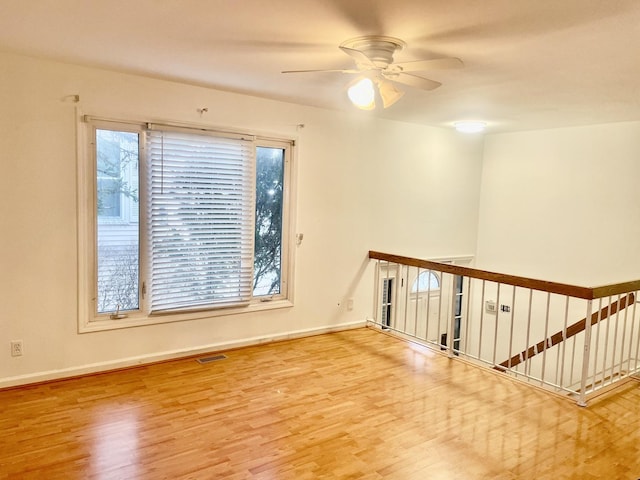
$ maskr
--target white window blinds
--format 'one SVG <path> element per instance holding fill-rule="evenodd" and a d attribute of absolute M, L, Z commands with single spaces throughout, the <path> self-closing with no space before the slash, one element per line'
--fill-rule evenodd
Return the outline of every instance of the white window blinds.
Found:
<path fill-rule="evenodd" d="M 147 145 L 149 185 L 148 198 L 149 214 L 150 283 L 147 287 L 151 312 L 231 306 L 248 303 L 251 297 L 252 285 L 254 218 L 254 163 L 255 148 L 252 142 L 183 132 L 150 130 L 147 135 Z"/>

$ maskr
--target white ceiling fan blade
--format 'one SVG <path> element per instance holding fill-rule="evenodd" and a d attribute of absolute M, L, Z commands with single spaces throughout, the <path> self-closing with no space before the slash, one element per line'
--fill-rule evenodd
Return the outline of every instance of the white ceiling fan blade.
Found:
<path fill-rule="evenodd" d="M 454 57 L 448 57 L 450 58 L 445 58 L 397 63 L 390 66 L 392 70 L 399 70 L 403 72 L 411 72 L 432 70 L 439 69 L 450 69 L 463 68 L 464 64 L 461 59 Z"/>
<path fill-rule="evenodd" d="M 414 75 L 407 73 L 398 73 L 391 75 L 384 75 L 387 79 L 404 84 L 424 90 L 433 90 L 443 85 L 439 82 Z"/>
<path fill-rule="evenodd" d="M 404 95 L 403 91 L 397 89 L 393 83 L 383 79 L 377 81 L 379 93 L 383 104 L 383 108 L 387 108 L 391 106 L 395 103 Z"/>
<path fill-rule="evenodd" d="M 360 73 L 360 71 L 355 69 L 314 69 L 310 70 L 288 70 L 280 72 L 282 73 L 320 73 L 324 72 L 343 73 Z"/>
<path fill-rule="evenodd" d="M 355 60 L 357 64 L 369 68 L 376 68 L 376 66 L 371 59 L 362 52 L 358 50 L 343 46 L 338 47 L 344 52 Z"/>

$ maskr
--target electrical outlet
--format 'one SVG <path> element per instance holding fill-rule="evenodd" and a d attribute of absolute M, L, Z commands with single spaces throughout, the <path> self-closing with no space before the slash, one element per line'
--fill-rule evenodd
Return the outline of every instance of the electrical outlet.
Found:
<path fill-rule="evenodd" d="M 347 310 L 349 311 L 353 310 L 354 306 L 354 300 L 353 298 L 349 298 L 347 301 Z"/>
<path fill-rule="evenodd" d="M 11 355 L 15 357 L 24 355 L 23 354 L 23 344 L 22 340 L 18 340 L 16 341 L 12 341 L 11 344 Z"/>

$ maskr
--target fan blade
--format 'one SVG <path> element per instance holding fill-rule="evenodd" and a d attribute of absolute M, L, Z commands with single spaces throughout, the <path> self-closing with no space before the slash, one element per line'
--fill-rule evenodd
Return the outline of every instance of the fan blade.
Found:
<path fill-rule="evenodd" d="M 340 73 L 346 73 L 350 74 L 355 73 L 360 73 L 360 71 L 355 69 L 314 69 L 312 70 L 290 70 L 280 72 L 282 73 L 321 73 L 325 72 Z"/>
<path fill-rule="evenodd" d="M 404 91 L 398 90 L 392 82 L 385 80 L 381 79 L 377 81 L 379 93 L 383 104 L 383 108 L 387 108 L 391 106 L 399 100 L 404 94 Z"/>
<path fill-rule="evenodd" d="M 314 51 L 325 52 L 336 47 L 333 43 L 321 43 L 297 41 L 271 40 L 259 40 L 255 39 L 251 40 L 247 39 L 234 39 L 224 43 L 247 49 L 253 52 L 257 50 L 266 50 L 272 54 L 274 50 L 301 51 Z"/>
<path fill-rule="evenodd" d="M 441 83 L 439 82 L 421 77 L 407 73 L 396 73 L 398 74 L 386 75 L 385 74 L 385 78 L 389 79 L 389 80 L 404 84 L 421 89 L 426 90 L 432 90 L 437 88 L 441 86 Z"/>
<path fill-rule="evenodd" d="M 455 69 L 464 67 L 464 64 L 461 59 L 454 57 L 447 58 L 444 58 L 428 60 L 415 61 L 400 63 L 396 63 L 390 66 L 392 70 L 398 69 L 403 72 L 411 72 L 432 70 L 439 69 Z"/>
<path fill-rule="evenodd" d="M 338 47 L 344 52 L 355 60 L 357 64 L 365 67 L 374 69 L 377 68 L 373 61 L 362 52 L 358 50 L 342 46 Z"/>

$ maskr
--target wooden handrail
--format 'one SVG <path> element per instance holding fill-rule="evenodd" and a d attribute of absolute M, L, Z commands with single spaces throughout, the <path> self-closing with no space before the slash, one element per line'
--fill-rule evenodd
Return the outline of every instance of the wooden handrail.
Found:
<path fill-rule="evenodd" d="M 383 253 L 374 251 L 369 251 L 369 259 L 375 259 L 433 270 L 483 280 L 500 283 L 531 289 L 586 299 L 591 299 L 592 289 L 583 287 L 505 274 L 498 273 L 467 267 L 460 266 L 396 255 Z"/>
<path fill-rule="evenodd" d="M 607 285 L 598 287 L 585 287 L 518 276 L 498 273 L 472 268 L 403 256 L 375 251 L 369 251 L 369 258 L 422 268 L 426 270 L 431 270 L 483 280 L 552 293 L 590 300 L 616 295 L 626 294 L 640 289 L 640 280 Z"/>
<path fill-rule="evenodd" d="M 585 330 L 586 326 L 586 317 L 566 328 L 566 331 L 560 331 L 544 340 L 513 356 L 509 359 L 495 366 L 494 369 L 503 370 L 514 367 L 540 353 L 572 337 Z M 598 312 L 591 314 L 591 326 L 624 309 L 635 302 L 635 294 L 631 293 L 617 301 L 612 303 L 604 307 Z"/>
<path fill-rule="evenodd" d="M 592 288 L 593 292 L 593 298 L 596 299 L 605 297 L 610 296 L 619 295 L 640 290 L 640 280 L 636 280 L 634 281 L 624 282 L 615 284 L 611 284 Z"/>

